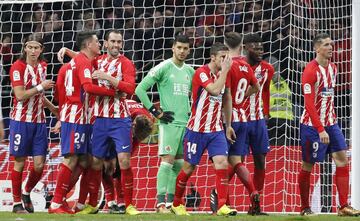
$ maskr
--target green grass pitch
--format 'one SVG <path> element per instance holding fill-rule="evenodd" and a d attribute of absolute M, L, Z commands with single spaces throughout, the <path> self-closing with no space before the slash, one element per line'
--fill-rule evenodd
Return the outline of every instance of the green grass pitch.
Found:
<path fill-rule="evenodd" d="M 303 217 L 296 215 L 284 215 L 272 214 L 269 216 L 259 216 L 255 217 L 244 214 L 239 214 L 234 217 L 221 217 L 205 214 L 193 214 L 187 217 L 181 216 L 176 216 L 172 214 L 163 214 L 147 213 L 136 216 L 121 215 L 113 214 L 106 214 L 84 215 L 52 215 L 45 213 L 24 214 L 24 215 L 15 214 L 8 212 L 0 212 L 0 221 L 96 221 L 100 220 L 113 221 L 126 220 L 133 221 L 204 221 L 215 221 L 219 220 L 224 221 L 253 221 L 251 220 L 260 221 L 333 221 L 344 220 L 348 221 L 353 220 L 360 220 L 359 218 L 353 217 L 339 217 L 335 215 L 321 215 L 310 217 Z"/>

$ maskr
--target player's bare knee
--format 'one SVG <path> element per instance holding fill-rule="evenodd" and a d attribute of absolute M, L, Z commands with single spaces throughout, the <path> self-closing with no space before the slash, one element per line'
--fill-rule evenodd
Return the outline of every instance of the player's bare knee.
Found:
<path fill-rule="evenodd" d="M 261 170 L 265 169 L 265 155 L 263 154 L 257 154 L 253 156 L 254 162 L 255 167 L 258 169 L 263 169 Z"/>
<path fill-rule="evenodd" d="M 161 158 L 161 162 L 165 162 L 173 165 L 175 160 L 175 157 L 171 155 L 162 155 Z"/>
<path fill-rule="evenodd" d="M 92 166 L 91 164 L 92 169 L 97 170 L 101 170 L 103 166 L 103 159 L 99 158 L 98 158 L 94 156 L 92 160 Z"/>
<path fill-rule="evenodd" d="M 302 170 L 309 172 L 311 172 L 314 164 L 306 162 L 303 161 L 302 164 Z"/>
<path fill-rule="evenodd" d="M 15 160 L 14 164 L 14 168 L 15 170 L 20 172 L 21 170 L 22 172 L 25 164 L 25 158 L 23 157 L 16 157 Z"/>
<path fill-rule="evenodd" d="M 334 152 L 332 155 L 332 156 L 337 167 L 343 167 L 348 165 L 348 159 L 346 155 L 346 152 L 344 151 L 340 151 L 338 152 Z"/>
<path fill-rule="evenodd" d="M 72 170 L 74 170 L 75 166 L 76 167 L 78 160 L 78 156 L 76 155 L 66 155 L 64 158 L 63 164 L 65 165 Z"/>
<path fill-rule="evenodd" d="M 214 156 L 213 159 L 214 164 L 216 169 L 227 169 L 229 164 L 228 165 L 228 160 L 226 156 Z"/>
<path fill-rule="evenodd" d="M 44 162 L 34 162 L 34 170 L 37 172 L 42 172 L 45 164 Z"/>

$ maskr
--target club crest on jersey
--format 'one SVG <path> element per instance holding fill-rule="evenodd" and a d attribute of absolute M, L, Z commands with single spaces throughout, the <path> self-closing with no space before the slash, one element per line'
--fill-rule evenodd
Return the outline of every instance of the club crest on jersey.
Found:
<path fill-rule="evenodd" d="M 13 73 L 13 77 L 14 81 L 19 81 L 20 79 L 20 75 L 19 71 L 15 70 Z"/>
<path fill-rule="evenodd" d="M 168 153 L 169 152 L 171 151 L 171 146 L 166 146 L 165 149 Z"/>
<path fill-rule="evenodd" d="M 205 72 L 201 72 L 203 73 L 200 73 L 200 78 L 203 83 L 209 80 L 209 79 Z"/>
<path fill-rule="evenodd" d="M 240 71 L 247 72 L 248 72 L 248 67 L 246 66 L 241 66 L 239 67 Z"/>
<path fill-rule="evenodd" d="M 305 84 L 304 85 L 304 94 L 311 94 L 311 85 L 307 83 Z"/>

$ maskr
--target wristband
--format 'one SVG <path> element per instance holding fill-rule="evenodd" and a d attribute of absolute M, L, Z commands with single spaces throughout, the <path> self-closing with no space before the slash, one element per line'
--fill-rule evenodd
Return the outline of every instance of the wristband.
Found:
<path fill-rule="evenodd" d="M 40 84 L 36 86 L 36 90 L 39 92 L 42 92 L 44 89 L 42 85 Z"/>
<path fill-rule="evenodd" d="M 163 112 L 160 110 L 158 110 L 154 105 L 149 108 L 149 112 L 155 116 L 156 117 L 157 117 Z"/>

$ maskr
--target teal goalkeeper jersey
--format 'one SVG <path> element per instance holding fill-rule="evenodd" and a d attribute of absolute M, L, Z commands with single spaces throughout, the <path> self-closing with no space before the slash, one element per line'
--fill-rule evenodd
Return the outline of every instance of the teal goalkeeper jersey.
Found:
<path fill-rule="evenodd" d="M 146 93 L 147 90 L 156 83 L 158 90 L 160 98 L 160 105 L 163 111 L 174 111 L 174 120 L 171 124 L 176 125 L 185 126 L 188 120 L 190 111 L 190 103 L 189 98 L 194 70 L 192 67 L 186 64 L 183 64 L 182 67 L 178 67 L 172 60 L 172 57 L 162 62 L 150 70 L 146 77 L 143 79 L 137 87 L 135 92 L 138 97 L 147 109 L 149 109 L 153 105 Z"/>

